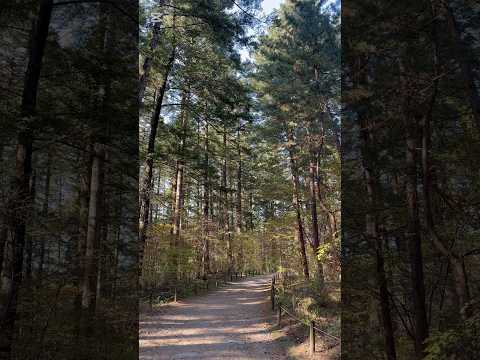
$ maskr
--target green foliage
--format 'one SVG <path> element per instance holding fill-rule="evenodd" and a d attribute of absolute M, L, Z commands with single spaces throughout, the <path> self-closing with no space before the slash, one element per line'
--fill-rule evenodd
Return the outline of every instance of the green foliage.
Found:
<path fill-rule="evenodd" d="M 453 359 L 458 360 L 467 360 L 474 359 L 480 352 L 480 314 L 476 314 L 454 329 L 451 329 L 431 335 L 427 340 L 426 351 L 427 355 L 424 360 L 449 360 Z"/>

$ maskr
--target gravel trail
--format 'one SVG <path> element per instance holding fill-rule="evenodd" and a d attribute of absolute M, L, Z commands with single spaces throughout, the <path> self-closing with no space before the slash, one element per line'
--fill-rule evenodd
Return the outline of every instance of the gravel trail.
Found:
<path fill-rule="evenodd" d="M 261 359 L 266 360 L 279 360 L 288 359 L 280 342 L 271 338 L 269 322 L 272 316 L 269 307 L 270 276 L 258 276 L 237 282 L 231 283 L 226 287 L 207 294 L 168 305 L 153 313 L 142 315 L 140 321 L 140 360 L 226 359 L 245 360 Z"/>

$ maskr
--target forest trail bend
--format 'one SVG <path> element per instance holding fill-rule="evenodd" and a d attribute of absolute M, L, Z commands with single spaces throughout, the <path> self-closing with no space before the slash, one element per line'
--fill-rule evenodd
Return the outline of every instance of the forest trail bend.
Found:
<path fill-rule="evenodd" d="M 140 360 L 226 359 L 245 360 L 279 360 L 288 359 L 280 342 L 271 338 L 269 322 L 271 318 L 271 314 L 269 306 L 270 276 L 260 276 L 233 283 L 229 283 L 228 287 L 200 296 L 169 305 L 159 311 L 147 314 L 140 318 Z"/>

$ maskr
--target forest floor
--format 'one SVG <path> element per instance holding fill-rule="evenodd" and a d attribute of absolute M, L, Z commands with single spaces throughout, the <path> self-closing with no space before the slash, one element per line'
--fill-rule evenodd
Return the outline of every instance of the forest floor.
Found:
<path fill-rule="evenodd" d="M 231 283 L 225 287 L 203 295 L 172 303 L 142 314 L 140 318 L 140 349 L 139 360 L 223 359 L 248 360 L 265 360 L 302 359 L 307 344 L 295 344 L 292 338 L 286 332 L 272 331 L 273 317 L 269 303 L 270 276 L 259 276 Z M 321 354 L 314 359 L 331 359 Z"/>

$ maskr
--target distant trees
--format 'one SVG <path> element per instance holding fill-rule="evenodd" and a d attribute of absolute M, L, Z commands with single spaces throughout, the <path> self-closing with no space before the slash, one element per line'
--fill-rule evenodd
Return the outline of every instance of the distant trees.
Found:
<path fill-rule="evenodd" d="M 138 222 L 131 220 L 136 212 L 136 192 L 138 139 L 134 135 L 137 128 L 136 115 L 136 26 L 126 14 L 133 9 L 125 2 L 122 16 L 108 4 L 62 4 L 45 0 L 7 6 L 0 14 L 2 38 L 1 62 L 12 65 L 7 77 L 1 80 L 1 124 L 10 130 L 0 135 L 2 152 L 1 223 L 2 234 L 1 251 L 1 352 L 7 358 L 90 358 L 98 356 L 108 348 L 109 355 L 132 351 L 131 345 L 119 342 L 129 331 L 114 329 L 120 322 L 113 323 L 108 308 L 113 303 L 123 318 L 120 323 L 129 327 L 136 322 L 136 302 L 134 293 L 125 291 L 136 285 L 136 244 L 134 236 Z"/>
<path fill-rule="evenodd" d="M 165 29 L 156 49 L 160 63 L 151 63 L 150 81 L 146 88 L 144 113 L 146 119 L 155 106 L 148 95 L 154 93 L 156 78 L 164 79 L 161 62 L 166 60 L 173 40 L 176 46 L 176 57 L 170 73 L 159 124 L 153 164 L 159 170 L 158 193 L 149 197 L 152 207 L 146 239 L 143 275 L 144 288 L 173 286 L 173 278 L 177 281 L 175 286 L 187 288 L 193 281 L 222 273 L 240 272 L 249 270 L 272 271 L 280 266 L 296 271 L 302 268 L 308 278 L 308 260 L 317 262 L 321 244 L 325 245 L 324 257 L 336 257 L 339 240 L 329 221 L 338 222 L 338 172 L 334 169 L 339 159 L 337 150 L 332 151 L 333 133 L 339 126 L 336 110 L 327 116 L 327 102 L 330 109 L 337 109 L 338 85 L 338 30 L 335 15 L 329 15 L 313 2 L 307 1 L 296 10 L 289 3 L 268 30 L 269 35 L 259 41 L 261 57 L 269 46 L 285 50 L 288 61 L 268 58 L 269 64 L 241 62 L 235 48 L 248 43 L 247 29 L 255 25 L 255 2 L 245 1 L 216 9 L 187 2 L 170 7 L 167 2 L 150 10 L 164 13 L 162 20 Z M 283 125 L 277 122 L 270 104 L 264 101 L 265 93 L 259 75 L 267 70 L 272 82 L 280 81 L 285 88 L 272 91 L 272 96 L 294 97 L 281 107 Z M 295 38 L 307 44 L 318 43 L 312 54 L 301 54 L 302 44 L 282 43 L 291 11 L 298 11 Z M 322 40 L 307 35 L 312 23 L 328 45 L 328 49 L 319 45 Z M 152 132 L 152 127 L 142 122 L 143 147 Z M 325 147 L 314 145 L 320 137 L 320 123 L 324 126 Z M 305 250 L 291 253 L 291 244 L 302 243 Z M 289 120 L 288 116 L 303 106 L 306 112 Z M 330 279 L 338 279 L 338 268 L 330 267 Z M 154 30 L 153 26 L 147 29 L 145 47 Z M 287 143 L 287 126 L 296 142 Z M 289 68 L 286 74 L 274 73 L 277 67 Z M 287 148 L 292 151 L 293 167 L 289 170 L 290 159 Z M 285 87 L 292 79 L 296 82 L 292 90 Z M 297 214 L 296 226 L 289 220 L 292 214 Z M 322 235 L 331 243 L 331 249 L 320 239 Z M 323 106 L 319 112 L 316 103 L 320 98 Z M 298 58 L 299 63 L 294 66 L 288 62 Z M 300 127 L 308 123 L 308 134 Z M 318 211 L 318 201 L 323 204 L 323 211 Z M 320 184 L 320 175 L 328 180 Z M 226 30 L 221 35 L 217 32 L 219 28 Z M 318 189 L 324 189 L 325 194 L 318 194 Z M 284 240 L 289 246 L 282 250 Z M 307 254 L 309 243 L 313 251 Z M 271 36 L 276 43 L 268 43 Z M 308 139 L 310 145 L 302 145 Z M 323 270 L 319 261 L 319 272 Z M 299 61 L 312 61 L 304 64 Z"/>
<path fill-rule="evenodd" d="M 338 173 L 329 167 L 338 165 L 338 151 L 335 147 L 336 135 L 340 126 L 338 117 L 330 113 L 332 108 L 338 108 L 339 84 L 339 49 L 338 14 L 334 11 L 325 8 L 323 2 L 307 1 L 287 1 L 281 8 L 279 15 L 265 36 L 261 38 L 257 57 L 258 69 L 255 75 L 255 83 L 261 97 L 261 102 L 267 117 L 266 125 L 275 133 L 277 139 L 281 140 L 288 155 L 292 180 L 293 202 L 296 214 L 297 234 L 302 258 L 304 277 L 309 278 L 309 272 L 305 246 L 308 240 L 314 253 L 318 253 L 323 245 L 338 249 L 339 241 L 333 229 L 333 223 L 338 215 Z M 321 184 L 320 174 L 329 179 L 332 188 L 331 197 L 321 191 L 325 184 Z M 316 256 L 318 280 L 323 281 L 323 265 L 320 256 Z M 317 205 L 317 199 L 323 206 L 323 218 L 319 220 Z M 303 201 L 308 205 L 309 215 L 304 214 Z M 305 224 L 307 218 L 311 224 L 308 232 Z M 303 200 L 304 187 L 308 188 L 307 194 Z M 327 205 L 325 201 L 326 197 L 330 197 Z M 330 235 L 326 230 L 330 227 Z"/>
<path fill-rule="evenodd" d="M 477 61 L 471 46 L 475 41 L 466 34 L 476 27 L 476 13 L 468 2 L 446 4 L 438 1 L 407 2 L 400 6 L 380 5 L 373 2 L 355 3 L 346 1 L 342 4 L 344 37 L 342 100 L 344 108 L 342 169 L 343 267 L 343 293 L 348 300 L 342 320 L 343 350 L 347 359 L 359 359 L 373 355 L 390 359 L 417 358 L 441 359 L 441 349 L 459 359 L 466 359 L 471 355 L 455 353 L 456 346 L 477 347 L 476 342 L 463 341 L 455 337 L 471 332 L 472 301 L 478 292 L 472 281 L 478 277 L 478 268 L 470 255 L 478 246 L 475 230 L 478 220 L 475 216 L 477 185 L 472 159 L 478 148 L 476 117 L 475 90 L 471 83 L 474 74 L 466 75 Z M 461 25 L 452 18 L 453 8 L 463 21 Z M 383 347 L 378 342 L 379 329 L 383 337 Z M 365 288 L 365 278 L 374 280 Z M 463 40 L 458 37 L 458 31 L 464 32 Z M 442 342 L 451 335 L 451 341 Z"/>

